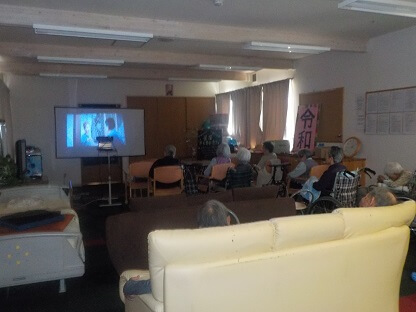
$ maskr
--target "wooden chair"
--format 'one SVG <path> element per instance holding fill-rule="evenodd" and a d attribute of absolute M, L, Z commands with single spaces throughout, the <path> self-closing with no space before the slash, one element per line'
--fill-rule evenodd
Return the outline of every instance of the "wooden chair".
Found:
<path fill-rule="evenodd" d="M 184 190 L 184 181 L 183 170 L 181 166 L 164 166 L 162 167 L 158 167 L 154 169 L 154 177 L 150 179 L 150 186 L 152 190 L 153 196 L 165 196 L 170 195 L 181 194 Z M 179 186 L 176 186 L 168 188 L 158 188 L 157 185 L 158 181 L 160 183 L 169 184 L 177 182 L 179 183 Z"/>
<path fill-rule="evenodd" d="M 129 170 L 126 174 L 125 183 L 125 197 L 127 203 L 127 198 L 129 199 L 135 196 L 137 190 L 140 190 L 140 195 L 142 198 L 143 192 L 141 191 L 148 189 L 148 183 L 149 171 L 155 160 L 147 160 L 131 163 L 129 166 Z M 127 190 L 129 190 L 129 197 L 127 197 Z"/>
<path fill-rule="evenodd" d="M 310 176 L 314 176 L 320 179 L 320 178 L 324 172 L 328 169 L 329 165 L 319 165 L 312 167 L 310 171 Z M 290 187 L 291 180 L 288 176 L 287 185 L 287 193 L 289 194 L 293 194 L 300 190 L 299 189 L 291 188 Z M 305 180 L 302 182 L 306 182 L 306 178 Z M 299 180 L 299 178 L 296 179 Z"/>
<path fill-rule="evenodd" d="M 227 175 L 227 172 L 229 168 L 234 168 L 235 164 L 231 162 L 229 163 L 221 164 L 217 164 L 212 167 L 211 175 L 209 177 L 202 175 L 198 175 L 197 178 L 198 189 L 202 192 L 208 192 L 213 191 L 213 190 L 218 183 L 224 181 Z"/>

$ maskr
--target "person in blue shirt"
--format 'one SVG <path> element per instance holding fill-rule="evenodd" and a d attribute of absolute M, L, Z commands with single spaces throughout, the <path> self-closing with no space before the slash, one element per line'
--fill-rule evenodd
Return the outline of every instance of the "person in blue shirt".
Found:
<path fill-rule="evenodd" d="M 92 146 L 96 145 L 91 135 L 91 127 L 90 125 L 86 120 L 83 124 L 84 133 L 83 134 L 81 137 L 81 144 L 87 146 Z"/>

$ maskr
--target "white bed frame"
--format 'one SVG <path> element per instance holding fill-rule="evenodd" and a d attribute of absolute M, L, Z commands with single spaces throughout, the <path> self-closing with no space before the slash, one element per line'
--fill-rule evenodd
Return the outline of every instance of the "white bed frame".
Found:
<path fill-rule="evenodd" d="M 0 236 L 0 288 L 46 281 L 56 280 L 60 280 L 59 292 L 66 292 L 65 279 L 82 276 L 85 272 L 84 257 L 84 248 L 77 215 L 74 211 L 70 209 L 70 200 L 61 187 L 49 185 L 37 185 L 39 186 L 18 187 L 0 190 L 0 214 L 6 210 L 11 210 L 6 207 L 8 202 L 14 198 L 30 198 L 31 196 L 42 199 L 49 206 L 48 209 L 55 210 L 65 210 L 74 214 L 74 218 L 66 229 L 62 232 L 46 232 L 17 234 Z"/>

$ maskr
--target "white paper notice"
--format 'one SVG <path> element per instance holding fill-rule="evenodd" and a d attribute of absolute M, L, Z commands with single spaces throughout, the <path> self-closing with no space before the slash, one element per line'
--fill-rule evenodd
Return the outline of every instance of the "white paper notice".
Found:
<path fill-rule="evenodd" d="M 403 112 L 404 107 L 408 97 L 407 92 L 407 90 L 397 90 L 392 92 L 392 99 L 390 107 L 390 112 Z"/>
<path fill-rule="evenodd" d="M 411 112 L 404 114 L 403 127 L 403 133 L 406 134 L 416 134 L 416 112 Z"/>
<path fill-rule="evenodd" d="M 389 132 L 389 114 L 387 113 L 385 114 L 378 114 L 377 117 L 377 134 L 388 134 Z"/>
<path fill-rule="evenodd" d="M 365 98 L 362 96 L 358 97 L 357 96 L 356 105 L 356 130 L 360 131 L 364 131 L 365 129 Z"/>
<path fill-rule="evenodd" d="M 376 113 L 377 113 L 378 109 L 377 101 L 378 99 L 378 93 L 371 93 L 367 94 L 366 112 L 367 114 Z"/>
<path fill-rule="evenodd" d="M 390 134 L 402 134 L 403 115 L 402 113 L 391 113 L 390 116 Z"/>
<path fill-rule="evenodd" d="M 378 107 L 378 113 L 386 113 L 390 112 L 390 105 L 392 92 L 388 91 L 384 92 L 382 92 L 378 94 L 378 103 L 377 101 Z"/>
<path fill-rule="evenodd" d="M 366 117 L 366 122 L 365 129 L 366 134 L 376 134 L 377 132 L 377 114 L 367 114 Z"/>
<path fill-rule="evenodd" d="M 408 112 L 409 111 L 416 111 L 416 88 L 411 88 L 413 89 L 407 89 L 407 99 L 405 103 L 404 110 L 404 111 Z"/>

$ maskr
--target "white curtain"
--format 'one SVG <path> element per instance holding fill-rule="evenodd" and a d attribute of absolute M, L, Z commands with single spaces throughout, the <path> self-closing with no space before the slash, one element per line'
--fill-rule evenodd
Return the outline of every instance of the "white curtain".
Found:
<path fill-rule="evenodd" d="M 248 146 L 247 125 L 247 89 L 241 89 L 243 90 L 238 90 L 231 93 L 232 108 L 232 112 L 230 115 L 230 119 L 232 119 L 232 124 L 233 126 L 232 133 L 235 139 L 243 146 Z"/>
<path fill-rule="evenodd" d="M 2 125 L 2 138 L 1 136 L 2 151 L 4 155 L 8 154 L 12 157 L 14 157 L 14 146 L 13 141 L 12 122 L 10 102 L 10 94 L 9 90 L 5 84 L 0 80 L 0 119 L 4 120 L 4 125 Z"/>
<path fill-rule="evenodd" d="M 221 94 L 217 94 L 215 97 L 216 105 L 216 114 L 229 114 L 230 104 L 230 93 L 225 93 Z"/>
<path fill-rule="evenodd" d="M 262 132 L 259 125 L 260 116 L 261 108 L 261 86 L 257 87 L 251 87 L 247 89 L 247 115 L 248 143 L 249 143 L 248 147 L 254 148 L 257 145 L 262 143 Z"/>
<path fill-rule="evenodd" d="M 280 81 L 264 85 L 263 88 L 263 141 L 274 140 L 279 140 L 283 139 L 286 123 L 288 104 L 289 79 Z"/>

